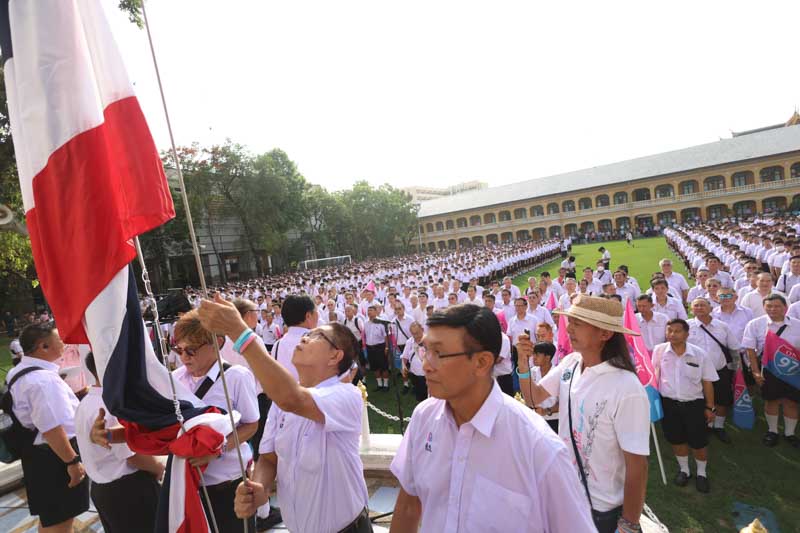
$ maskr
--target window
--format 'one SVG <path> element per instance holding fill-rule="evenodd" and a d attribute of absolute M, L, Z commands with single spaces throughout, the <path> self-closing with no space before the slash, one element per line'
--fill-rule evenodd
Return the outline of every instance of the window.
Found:
<path fill-rule="evenodd" d="M 614 204 L 617 205 L 624 204 L 628 203 L 628 194 L 625 192 L 618 192 L 614 194 Z"/>
<path fill-rule="evenodd" d="M 768 182 L 779 181 L 784 179 L 784 172 L 783 167 L 779 166 L 774 166 L 765 168 L 760 171 L 760 176 L 761 182 Z"/>
<path fill-rule="evenodd" d="M 724 177 L 720 175 L 708 177 L 704 180 L 704 191 L 711 191 L 720 190 L 725 188 L 725 182 Z"/>
<path fill-rule="evenodd" d="M 681 195 L 693 194 L 698 192 L 698 183 L 694 180 L 689 180 L 681 183 L 679 189 Z"/>

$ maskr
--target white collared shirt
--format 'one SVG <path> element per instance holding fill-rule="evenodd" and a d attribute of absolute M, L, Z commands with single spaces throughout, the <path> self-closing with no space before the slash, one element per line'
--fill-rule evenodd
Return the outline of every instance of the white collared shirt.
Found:
<path fill-rule="evenodd" d="M 110 414 L 106 408 L 102 398 L 102 387 L 89 387 L 87 395 L 81 400 L 76 410 L 75 419 L 76 437 L 82 460 L 87 474 L 93 483 L 103 484 L 109 483 L 137 471 L 126 460 L 135 455 L 125 443 L 112 444 L 110 450 L 92 443 L 89 438 L 93 424 L 101 408 L 106 411 L 105 422 L 107 428 L 118 425 L 117 418 Z"/>
<path fill-rule="evenodd" d="M 541 417 L 501 391 L 495 382 L 490 394 L 470 421 L 457 426 L 446 400 L 429 398 L 417 406 L 390 469 L 406 493 L 420 499 L 422 506 L 421 533 L 515 532 L 520 533 L 594 531 L 587 500 L 568 450 Z"/>
<path fill-rule="evenodd" d="M 687 342 L 685 353 L 681 356 L 677 355 L 668 341 L 655 347 L 652 358 L 652 363 L 658 377 L 660 394 L 668 398 L 683 402 L 704 399 L 703 381 L 717 381 L 719 378 L 711 358 L 706 355 L 701 348 Z"/>
<path fill-rule="evenodd" d="M 680 274 L 674 271 L 668 276 L 663 277 L 667 282 L 670 290 L 669 292 L 675 295 L 677 298 L 682 299 L 683 291 L 689 291 L 689 287 L 687 282 L 685 278 Z"/>
<path fill-rule="evenodd" d="M 511 373 L 513 369 L 513 364 L 511 358 L 511 342 L 507 334 L 501 332 L 501 348 L 498 359 L 493 370 L 493 376 L 495 377 L 512 374 Z"/>
<path fill-rule="evenodd" d="M 687 313 L 680 299 L 667 296 L 667 301 L 665 305 L 658 303 L 656 295 L 654 293 L 652 296 L 653 307 L 654 305 L 653 311 L 667 315 L 670 319 L 679 318 L 686 320 L 687 318 Z"/>
<path fill-rule="evenodd" d="M 701 326 L 704 326 L 716 339 L 730 350 L 732 358 L 740 350 L 740 341 L 735 338 L 727 324 L 721 320 L 713 318 L 708 325 L 703 324 L 698 318 L 689 319 L 687 322 L 690 328 L 689 334 L 687 342 L 697 346 L 705 356 L 709 358 L 714 366 L 715 370 L 720 370 L 727 365 L 726 358 L 719 345 L 709 334 L 704 331 Z M 732 364 L 736 364 L 736 359 L 734 359 Z"/>
<path fill-rule="evenodd" d="M 273 347 L 271 355 L 275 359 L 281 364 L 294 376 L 296 380 L 299 380 L 298 373 L 292 361 L 294 350 L 296 346 L 300 343 L 302 336 L 310 331 L 306 328 L 292 325 Z"/>
<path fill-rule="evenodd" d="M 642 337 L 648 350 L 652 351 L 656 345 L 665 342 L 666 338 L 666 328 L 669 317 L 663 313 L 654 312 L 650 321 L 645 320 L 641 313 L 637 313 L 636 317 L 639 323 Z"/>
<path fill-rule="evenodd" d="M 44 369 L 31 372 L 20 378 L 11 389 L 13 400 L 13 412 L 23 427 L 38 430 L 34 440 L 34 445 L 45 444 L 42 434 L 62 425 L 68 438 L 75 437 L 74 413 L 79 403 L 77 398 L 58 373 L 59 365 L 34 357 L 23 355 L 18 365 L 9 370 L 6 383 L 24 368 L 35 366 Z"/>
<path fill-rule="evenodd" d="M 536 318 L 526 313 L 525 317 L 522 319 L 515 315 L 508 322 L 507 334 L 510 338 L 513 346 L 516 346 L 520 334 L 524 333 L 524 330 L 528 330 L 533 340 L 537 323 Z"/>
<path fill-rule="evenodd" d="M 386 338 L 386 326 L 380 323 L 367 320 L 364 327 L 365 329 L 365 334 L 366 344 L 369 346 L 385 344 Z"/>
<path fill-rule="evenodd" d="M 780 336 L 795 347 L 800 347 L 800 321 L 786 316 L 782 322 L 773 322 L 766 313 L 762 316 L 751 320 L 746 327 L 742 343 L 742 347 L 748 349 L 753 349 L 758 355 L 762 352 L 767 332 L 767 330 L 776 333 L 785 323 L 787 327 Z"/>
<path fill-rule="evenodd" d="M 727 313 L 722 311 L 722 307 L 717 307 L 712 310 L 712 316 L 726 323 L 736 339 L 742 339 L 746 325 L 753 318 L 752 313 L 749 309 L 737 305 L 732 313 Z"/>
<path fill-rule="evenodd" d="M 766 312 L 763 307 L 763 299 L 772 294 L 778 294 L 785 297 L 784 294 L 774 289 L 766 296 L 762 296 L 760 292 L 756 289 L 744 295 L 741 299 L 741 306 L 750 309 L 753 314 L 753 318 L 757 318 L 766 314 Z"/>
<path fill-rule="evenodd" d="M 339 382 L 338 377 L 332 377 L 308 390 L 325 418 L 322 424 L 292 413 L 286 413 L 273 403 L 259 448 L 261 454 L 274 452 L 278 456 L 277 471 L 277 486 L 283 519 L 290 531 L 302 533 L 334 533 L 342 529 L 355 519 L 361 510 L 367 506 L 369 498 L 363 474 L 363 466 L 359 453 L 363 401 L 360 391 L 352 385 Z"/>
<path fill-rule="evenodd" d="M 572 379 L 571 405 L 576 443 L 585 469 L 594 509 L 598 511 L 607 511 L 622 505 L 624 497 L 625 471 L 624 452 L 645 456 L 649 455 L 650 417 L 650 408 L 647 394 L 635 373 L 614 367 L 608 361 L 583 369 L 581 353 L 573 352 L 560 361 L 558 365 L 542 378 L 540 385 L 559 401 L 559 434 L 572 454 L 568 401 L 570 383 Z"/>
<path fill-rule="evenodd" d="M 396 341 L 399 346 L 404 346 L 412 337 L 410 329 L 411 323 L 413 325 L 414 319 L 405 314 L 402 320 L 396 317 L 393 319 L 391 329 Z"/>
<path fill-rule="evenodd" d="M 239 424 L 247 424 L 259 421 L 259 411 L 254 376 L 248 368 L 238 365 L 233 365 L 224 372 L 233 409 L 241 414 Z M 215 362 L 206 374 L 199 378 L 192 377 L 184 366 L 173 371 L 174 378 L 182 383 L 193 393 L 197 390 L 206 378 L 210 378 L 214 383 L 208 390 L 202 400 L 206 405 L 217 407 L 227 412 L 228 409 L 221 377 L 219 380 L 219 365 Z M 225 453 L 210 462 L 203 474 L 205 484 L 211 486 L 240 478 L 241 473 L 236 449 L 232 440 Z M 252 451 L 247 442 L 241 442 L 240 447 L 243 461 L 246 466 L 252 458 Z"/>
<path fill-rule="evenodd" d="M 415 375 L 424 377 L 424 373 L 420 347 L 412 337 L 406 344 L 402 354 L 401 355 L 401 359 L 407 361 L 409 372 Z"/>

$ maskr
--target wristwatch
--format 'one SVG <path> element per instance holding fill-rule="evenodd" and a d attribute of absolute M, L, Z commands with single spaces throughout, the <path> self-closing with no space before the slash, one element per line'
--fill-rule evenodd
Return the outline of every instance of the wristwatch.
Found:
<path fill-rule="evenodd" d="M 711 407 L 705 406 L 705 410 L 708 410 L 712 412 L 712 413 L 716 413 L 716 409 L 715 407 Z"/>
<path fill-rule="evenodd" d="M 546 416 L 551 416 L 553 414 L 552 410 L 553 409 L 548 407 L 548 408 L 545 409 L 545 412 Z"/>
<path fill-rule="evenodd" d="M 81 456 L 76 454 L 74 458 L 67 462 L 65 462 L 66 467 L 67 466 L 71 466 L 77 464 L 81 462 Z"/>

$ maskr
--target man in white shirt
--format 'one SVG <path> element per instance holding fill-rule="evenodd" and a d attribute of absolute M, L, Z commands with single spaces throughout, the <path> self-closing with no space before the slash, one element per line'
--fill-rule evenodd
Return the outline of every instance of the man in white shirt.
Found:
<path fill-rule="evenodd" d="M 225 369 L 225 379 L 227 386 L 227 394 L 234 410 L 240 413 L 241 417 L 235 430 L 240 444 L 238 452 L 234 444 L 235 440 L 231 438 L 220 454 L 191 459 L 193 467 L 207 465 L 203 473 L 203 482 L 208 495 L 208 501 L 204 498 L 203 503 L 210 521 L 210 508 L 220 531 L 244 532 L 244 523 L 232 512 L 236 487 L 242 479 L 238 453 L 246 465 L 252 458 L 252 451 L 247 441 L 256 434 L 260 417 L 254 376 L 248 368 L 242 365 L 232 365 Z M 175 328 L 176 351 L 184 364 L 173 372 L 174 379 L 181 383 L 204 403 L 227 411 L 226 391 L 220 378 L 220 370 L 215 351 L 209 340 L 210 332 L 202 327 L 197 309 L 183 315 L 178 321 Z M 253 531 L 256 525 L 254 519 L 249 522 L 248 528 Z"/>
<path fill-rule="evenodd" d="M 387 358 L 387 339 L 389 322 L 378 318 L 377 306 L 373 305 L 368 308 L 368 319 L 364 327 L 367 356 L 370 370 L 374 373 L 377 385 L 375 391 L 389 390 L 389 364 Z"/>
<path fill-rule="evenodd" d="M 756 289 L 746 294 L 741 300 L 741 305 L 751 310 L 755 319 L 765 314 L 765 310 L 763 304 L 763 300 L 769 295 L 774 294 L 785 295 L 773 289 L 773 279 L 770 273 L 763 272 L 758 275 Z"/>
<path fill-rule="evenodd" d="M 668 342 L 656 346 L 652 359 L 661 394 L 664 413 L 662 425 L 666 440 L 671 444 L 680 469 L 673 483 L 681 487 L 685 486 L 691 477 L 688 455 L 691 447 L 696 462 L 697 470 L 696 487 L 699 492 L 708 493 L 710 489 L 707 473 L 707 450 L 708 440 L 705 423 L 713 423 L 715 402 L 713 383 L 717 378 L 712 361 L 700 348 L 687 342 L 690 326 L 682 319 L 674 319 L 669 322 L 667 329 Z"/>
<path fill-rule="evenodd" d="M 789 295 L 791 294 L 795 286 L 800 286 L 800 256 L 793 256 L 789 261 L 790 271 L 779 276 L 776 286 L 776 290 L 784 294 Z"/>
<path fill-rule="evenodd" d="M 538 415 L 501 392 L 493 377 L 493 371 L 502 346 L 500 326 L 495 315 L 487 309 L 470 306 L 456 306 L 436 313 L 430 318 L 423 364 L 431 397 L 417 406 L 390 469 L 402 485 L 393 514 L 392 530 L 406 532 L 422 530 L 428 532 L 503 531 L 525 532 L 544 531 L 559 532 L 592 530 L 591 517 L 567 449 Z M 519 449 L 508 450 L 509 443 L 525 442 Z"/>
<path fill-rule="evenodd" d="M 16 366 L 20 361 L 24 353 L 21 346 L 18 335 L 15 332 L 11 341 L 9 345 L 9 349 L 11 354 L 12 366 Z"/>
<path fill-rule="evenodd" d="M 13 414 L 21 426 L 36 433 L 31 442 L 20 451 L 29 513 L 38 517 L 43 531 L 71 532 L 73 519 L 89 509 L 89 485 L 75 439 L 74 413 L 79 403 L 69 386 L 59 376 L 56 361 L 62 357 L 64 346 L 56 328 L 48 324 L 33 324 L 24 328 L 20 335 L 20 343 L 24 353 L 19 364 L 10 370 L 7 377 L 8 389 L 13 398 Z"/>
<path fill-rule="evenodd" d="M 260 335 L 268 352 L 270 353 L 275 343 L 280 339 L 281 335 L 280 329 L 274 321 L 272 311 L 268 309 L 261 310 L 262 320 L 260 326 Z"/>
<path fill-rule="evenodd" d="M 639 324 L 642 337 L 648 350 L 652 351 L 655 346 L 666 341 L 666 327 L 669 317 L 661 313 L 654 312 L 652 301 L 647 294 L 641 294 L 636 301 L 636 305 L 638 312 L 636 315 Z"/>
<path fill-rule="evenodd" d="M 520 334 L 523 334 L 527 330 L 534 333 L 537 322 L 536 318 L 527 313 L 528 305 L 524 298 L 519 298 L 514 302 L 516 313 L 508 323 L 507 333 L 511 340 L 512 346 L 516 346 L 517 340 Z"/>
<path fill-rule="evenodd" d="M 723 287 L 733 287 L 733 282 L 729 273 L 721 270 L 721 263 L 718 257 L 711 255 L 706 255 L 706 265 L 708 269 L 709 277 L 719 279 Z"/>
<path fill-rule="evenodd" d="M 284 366 L 291 374 L 297 377 L 297 371 L 292 361 L 294 349 L 306 333 L 317 326 L 318 320 L 318 312 L 313 301 L 309 296 L 289 295 L 284 301 L 282 308 L 282 313 L 286 328 L 286 332 L 275 344 L 271 352 L 271 356 Z"/>
<path fill-rule="evenodd" d="M 628 277 L 626 272 L 622 270 L 617 270 L 613 275 L 615 287 L 615 293 L 619 295 L 622 299 L 622 304 L 624 308 L 629 300 L 634 304 L 639 294 L 639 290 L 631 284 L 626 283 Z"/>
<path fill-rule="evenodd" d="M 510 296 L 512 300 L 520 297 L 521 295 L 520 289 L 514 285 L 513 285 L 511 277 L 505 277 L 503 280 L 503 285 L 502 289 L 508 289 L 510 292 Z"/>
<path fill-rule="evenodd" d="M 682 301 L 686 302 L 687 300 L 689 288 L 687 281 L 682 275 L 672 270 L 673 265 L 671 259 L 665 258 L 659 261 L 659 265 L 662 273 L 669 286 L 670 292 L 676 296 L 680 295 Z"/>
<path fill-rule="evenodd" d="M 568 316 L 568 331 L 574 352 L 564 358 L 537 384 L 530 383 L 530 376 L 520 375 L 520 388 L 528 404 L 538 405 L 551 396 L 557 398 L 560 405 L 559 435 L 573 452 L 585 490 L 595 512 L 593 517 L 599 533 L 612 533 L 617 530 L 634 529 L 638 525 L 643 505 L 647 478 L 647 457 L 649 453 L 650 408 L 647 395 L 636 374 L 624 334 L 636 334 L 623 326 L 623 307 L 615 300 L 579 295 L 569 310 L 554 312 Z M 519 360 L 533 355 L 533 345 L 527 337 L 521 337 L 517 344 Z"/>
<path fill-rule="evenodd" d="M 403 379 L 410 379 L 417 402 L 424 401 L 428 396 L 427 388 L 423 366 L 422 359 L 424 348 L 422 344 L 424 332 L 423 328 L 419 323 L 413 322 L 410 327 L 412 337 L 405 345 L 401 358 Z"/>
<path fill-rule="evenodd" d="M 750 321 L 745 329 L 742 345 L 747 351 L 755 381 L 761 388 L 762 397 L 765 401 L 765 416 L 768 426 L 768 431 L 762 441 L 768 448 L 777 445 L 779 439 L 778 430 L 779 408 L 783 408 L 785 438 L 793 447 L 800 448 L 800 441 L 795 435 L 798 417 L 798 402 L 800 402 L 800 390 L 781 380 L 762 365 L 758 358 L 763 355 L 765 341 L 768 334 L 777 335 L 795 348 L 800 347 L 800 322 L 786 316 L 787 308 L 785 297 L 776 294 L 767 296 L 763 302 L 765 314 Z"/>
<path fill-rule="evenodd" d="M 404 303 L 397 301 L 395 303 L 395 318 L 392 320 L 391 329 L 392 336 L 396 345 L 397 352 L 402 355 L 406 345 L 411 337 L 410 327 L 414 322 L 413 318 L 406 316 Z M 403 394 L 407 394 L 410 389 L 408 378 L 403 378 Z"/>
<path fill-rule="evenodd" d="M 687 314 L 682 302 L 679 299 L 668 296 L 669 287 L 665 279 L 654 279 L 651 283 L 651 287 L 653 291 L 652 298 L 654 306 L 654 311 L 666 315 L 671 319 L 676 318 L 687 319 Z"/>
<path fill-rule="evenodd" d="M 724 443 L 730 444 L 731 440 L 724 428 L 725 420 L 729 410 L 733 404 L 733 384 L 734 372 L 738 365 L 738 358 L 733 358 L 740 350 L 740 340 L 735 338 L 726 323 L 711 316 L 711 306 L 708 300 L 701 298 L 697 298 L 690 304 L 694 318 L 687 320 L 690 329 L 688 340 L 692 345 L 699 347 L 703 354 L 709 358 L 719 378 L 714 383 L 715 416 L 713 430 L 714 434 Z"/>
<path fill-rule="evenodd" d="M 89 352 L 84 363 L 94 379 L 94 384 L 77 407 L 75 417 L 76 438 L 87 474 L 91 481 L 91 497 L 106 533 L 123 533 L 129 531 L 152 531 L 156 525 L 156 517 L 160 488 L 159 484 L 164 472 L 164 466 L 154 456 L 136 454 L 124 443 L 109 445 L 105 447 L 94 445 L 90 439 L 92 428 L 99 412 L 105 414 L 106 409 L 102 397 L 102 387 L 98 379 L 93 354 Z M 119 426 L 116 417 L 109 414 L 104 416 L 107 428 Z"/>
<path fill-rule="evenodd" d="M 710 277 L 708 269 L 704 268 L 699 268 L 696 273 L 695 278 L 696 285 L 689 290 L 687 300 L 689 303 L 698 297 L 705 297 L 707 293 L 705 286 L 706 282 Z M 678 317 L 682 319 L 686 317 Z"/>

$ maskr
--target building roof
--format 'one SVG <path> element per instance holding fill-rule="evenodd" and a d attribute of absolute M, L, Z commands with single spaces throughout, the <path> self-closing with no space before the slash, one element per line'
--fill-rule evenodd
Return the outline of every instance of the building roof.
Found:
<path fill-rule="evenodd" d="M 576 171 L 518 182 L 511 184 L 434 199 L 422 203 L 418 215 L 421 218 L 508 203 L 525 199 L 532 199 L 567 192 L 616 184 L 775 155 L 800 150 L 800 124 L 761 131 L 687 148 Z"/>

